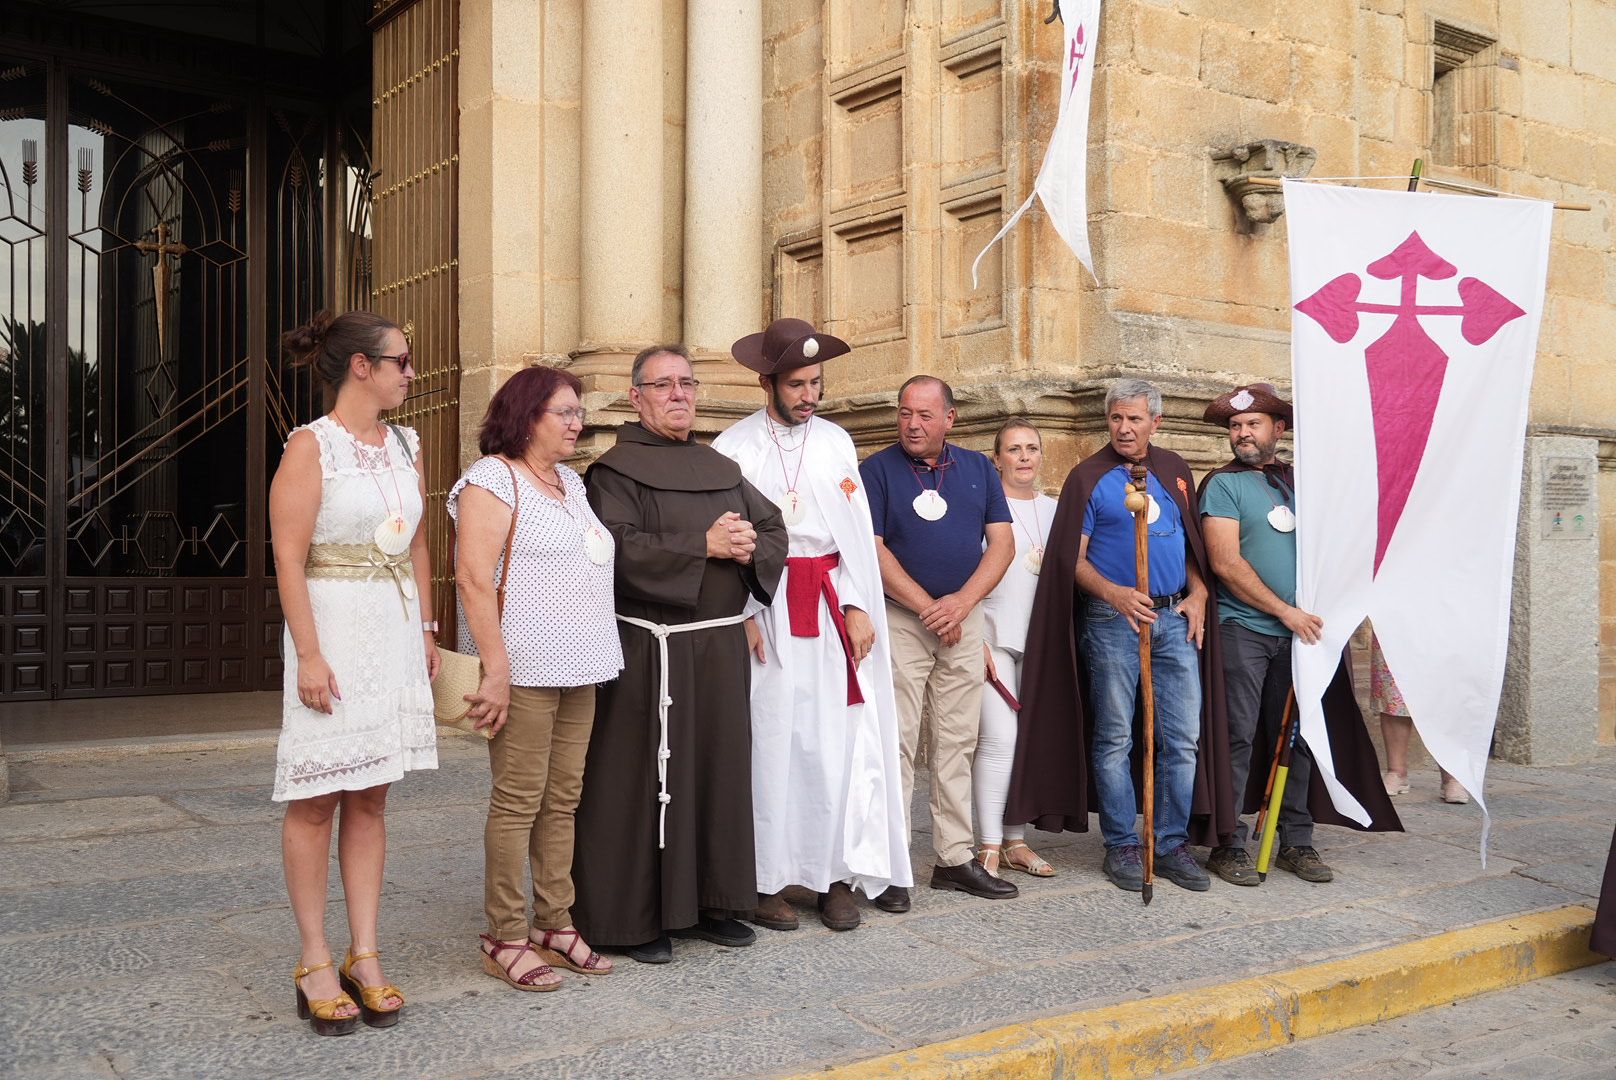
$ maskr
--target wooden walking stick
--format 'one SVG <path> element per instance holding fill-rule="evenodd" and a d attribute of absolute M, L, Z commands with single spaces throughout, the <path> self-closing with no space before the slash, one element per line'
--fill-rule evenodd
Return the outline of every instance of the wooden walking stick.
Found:
<path fill-rule="evenodd" d="M 1259 881 L 1265 881 L 1270 865 L 1280 808 L 1289 774 L 1297 727 L 1294 714 L 1294 687 L 1288 693 L 1264 800 L 1257 824 L 1257 831 L 1261 838 L 1257 862 Z"/>
<path fill-rule="evenodd" d="M 1142 901 L 1149 906 L 1153 897 L 1155 843 L 1154 838 L 1154 704 L 1151 665 L 1151 623 L 1141 621 L 1139 628 L 1140 691 L 1143 700 L 1142 765 L 1143 797 L 1143 870 Z M 1136 589 L 1149 596 L 1148 537 L 1148 507 L 1146 469 L 1143 464 L 1133 464 L 1130 471 L 1131 482 L 1126 488 L 1125 508 L 1135 516 Z"/>

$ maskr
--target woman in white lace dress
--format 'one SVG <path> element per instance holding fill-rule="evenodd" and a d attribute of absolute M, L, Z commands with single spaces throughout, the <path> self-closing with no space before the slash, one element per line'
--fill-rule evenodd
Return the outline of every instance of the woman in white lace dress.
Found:
<path fill-rule="evenodd" d="M 279 599 L 286 618 L 283 720 L 273 798 L 285 802 L 283 857 L 287 885 L 302 944 L 294 979 L 299 1013 L 323 1036 L 351 1033 L 360 1018 L 375 1027 L 391 1026 L 400 1016 L 404 996 L 383 978 L 377 951 L 377 921 L 385 851 L 384 807 L 387 788 L 408 770 L 437 768 L 431 680 L 438 666 L 430 597 L 430 566 L 424 531 L 418 529 L 425 500 L 417 433 L 382 423 L 381 414 L 402 405 L 413 376 L 408 344 L 397 326 L 375 314 L 355 311 L 333 319 L 325 312 L 284 338 L 289 352 L 336 395 L 332 412 L 293 432 L 271 486 L 269 508 Z M 351 941 L 345 962 L 335 971 L 324 928 L 330 837 L 340 807 L 339 856 Z"/>

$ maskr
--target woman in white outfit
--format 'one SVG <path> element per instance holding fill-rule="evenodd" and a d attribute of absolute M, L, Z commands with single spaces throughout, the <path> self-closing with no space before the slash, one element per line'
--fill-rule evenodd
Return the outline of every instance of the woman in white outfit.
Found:
<path fill-rule="evenodd" d="M 1041 436 L 1028 420 L 1014 417 L 1002 426 L 994 443 L 994 459 L 1012 515 L 1017 552 L 999 585 L 983 601 L 986 674 L 1003 686 L 1003 693 L 991 684 L 983 689 L 980 733 L 975 757 L 973 781 L 979 843 L 978 856 L 987 872 L 998 877 L 1003 866 L 1039 877 L 1054 876 L 1055 870 L 1025 844 L 1025 825 L 1006 826 L 1003 820 L 1015 751 L 1018 727 L 1017 715 L 1002 695 L 1018 696 L 1026 635 L 1044 551 L 1054 517 L 1057 501 L 1038 490 L 1037 481 L 1042 461 Z"/>
<path fill-rule="evenodd" d="M 393 322 L 357 310 L 333 319 L 326 311 L 285 337 L 286 346 L 336 397 L 330 413 L 291 433 L 270 489 L 269 510 L 279 598 L 286 620 L 283 718 L 272 799 L 286 803 L 282 840 L 285 878 L 302 942 L 294 978 L 298 1012 L 321 1035 L 347 1035 L 361 1018 L 372 1027 L 388 1027 L 399 1019 L 404 996 L 383 977 L 377 952 L 377 921 L 385 853 L 384 807 L 388 787 L 408 770 L 437 768 L 436 737 L 430 681 L 440 662 L 433 636 L 428 548 L 420 522 L 425 499 L 417 434 L 381 421 L 381 414 L 404 403 L 413 375 L 409 344 Z M 345 962 L 335 971 L 324 928 L 331 831 L 340 806 L 338 854 L 351 941 Z"/>

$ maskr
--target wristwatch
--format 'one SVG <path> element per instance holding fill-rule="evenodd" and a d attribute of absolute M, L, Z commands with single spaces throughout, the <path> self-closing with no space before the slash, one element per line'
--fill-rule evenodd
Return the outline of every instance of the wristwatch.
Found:
<path fill-rule="evenodd" d="M 430 633 L 434 634 L 440 631 L 439 622 L 435 620 L 423 620 L 421 625 L 423 633 Z"/>

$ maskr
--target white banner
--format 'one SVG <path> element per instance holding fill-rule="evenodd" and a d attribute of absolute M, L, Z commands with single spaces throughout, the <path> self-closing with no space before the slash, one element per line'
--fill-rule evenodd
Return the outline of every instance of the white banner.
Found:
<path fill-rule="evenodd" d="M 1057 121 L 1033 190 L 972 263 L 973 289 L 977 282 L 977 268 L 983 256 L 1020 220 L 1035 198 L 1042 199 L 1052 225 L 1085 268 L 1094 276 L 1087 221 L 1086 178 L 1089 118 L 1094 57 L 1099 35 L 1101 0 L 1064 0 L 1060 7 L 1065 32 L 1060 105 Z"/>
<path fill-rule="evenodd" d="M 1339 811 L 1366 824 L 1369 816 L 1335 778 L 1320 702 L 1348 638 L 1366 616 L 1372 620 L 1388 665 L 1428 750 L 1480 803 L 1487 824 L 1483 781 L 1504 672 L 1528 398 L 1544 299 L 1552 207 L 1539 201 L 1370 190 L 1286 181 L 1284 186 L 1290 257 L 1298 528 L 1298 606 L 1324 619 L 1322 641 L 1294 646 L 1296 696 L 1302 729 Z"/>

